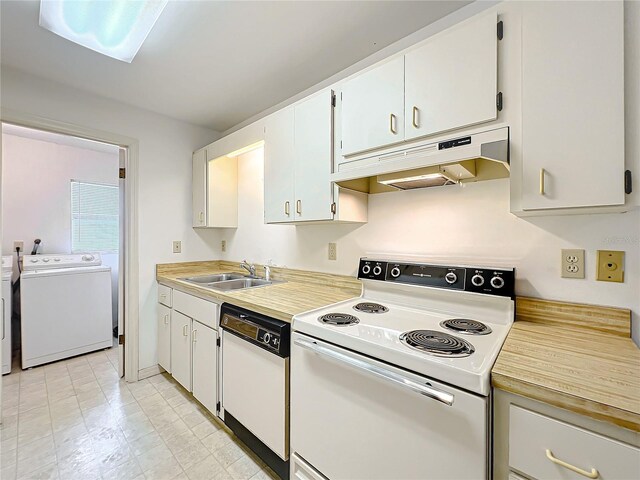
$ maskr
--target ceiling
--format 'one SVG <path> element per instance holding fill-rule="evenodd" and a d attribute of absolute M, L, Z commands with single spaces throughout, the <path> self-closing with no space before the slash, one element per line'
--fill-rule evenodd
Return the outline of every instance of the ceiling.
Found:
<path fill-rule="evenodd" d="M 469 1 L 190 1 L 170 1 L 131 65 L 112 59 L 75 44 L 39 27 L 39 1 L 2 1 L 0 3 L 1 61 L 4 65 L 187 122 L 223 131 L 293 96 L 396 41 L 466 5 Z"/>

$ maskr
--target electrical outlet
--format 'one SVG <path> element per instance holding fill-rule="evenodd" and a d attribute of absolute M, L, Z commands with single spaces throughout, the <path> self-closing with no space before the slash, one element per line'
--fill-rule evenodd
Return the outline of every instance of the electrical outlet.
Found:
<path fill-rule="evenodd" d="M 173 253 L 181 253 L 181 241 L 173 241 Z"/>
<path fill-rule="evenodd" d="M 20 250 L 20 252 L 24 252 L 24 242 L 22 241 L 14 241 L 13 246 L 13 251 L 15 252 L 18 247 Z"/>
<path fill-rule="evenodd" d="M 222 252 L 226 252 L 226 240 L 221 240 L 221 250 Z"/>
<path fill-rule="evenodd" d="M 566 278 L 574 278 L 585 279 L 585 251 L 581 249 L 562 249 L 561 252 L 562 257 L 561 260 L 561 277 Z"/>
<path fill-rule="evenodd" d="M 335 243 L 329 243 L 328 246 L 328 259 L 331 260 L 337 260 L 337 244 Z"/>
<path fill-rule="evenodd" d="M 597 280 L 599 281 L 618 282 L 620 283 L 624 282 L 624 260 L 625 252 L 622 251 L 597 250 Z"/>

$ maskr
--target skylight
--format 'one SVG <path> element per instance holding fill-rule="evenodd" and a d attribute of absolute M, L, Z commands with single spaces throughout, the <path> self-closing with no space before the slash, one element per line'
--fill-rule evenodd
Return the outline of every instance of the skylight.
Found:
<path fill-rule="evenodd" d="M 130 63 L 135 56 L 169 0 L 41 0 L 39 25 L 68 40 L 113 58 Z"/>

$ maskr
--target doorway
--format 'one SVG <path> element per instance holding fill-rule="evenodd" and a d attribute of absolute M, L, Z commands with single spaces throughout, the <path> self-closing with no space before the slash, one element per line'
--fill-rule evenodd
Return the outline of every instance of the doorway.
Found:
<path fill-rule="evenodd" d="M 125 376 L 128 381 L 136 381 L 137 377 L 127 365 L 127 306 L 129 253 L 127 220 L 131 219 L 128 197 L 132 195 L 125 175 L 129 168 L 131 144 L 103 141 L 95 136 L 76 136 L 63 132 L 21 126 L 10 122 L 3 123 L 3 157 L 2 164 L 3 255 L 11 254 L 11 262 L 16 271 L 12 278 L 16 294 L 30 279 L 23 282 L 21 273 L 25 268 L 21 255 L 30 254 L 27 270 L 31 270 L 47 261 L 47 271 L 55 262 L 66 261 L 66 255 L 74 255 L 75 260 L 91 258 L 90 267 L 109 272 L 110 279 L 103 282 L 102 297 L 109 295 L 109 304 L 103 302 L 95 317 L 103 333 L 107 320 L 111 339 L 109 356 L 113 361 L 120 377 Z M 18 350 L 24 341 L 19 336 L 21 318 L 19 297 L 15 294 L 12 298 L 14 305 L 13 351 Z M 100 344 L 84 341 L 80 350 L 66 349 L 69 356 L 79 352 L 84 353 L 105 344 L 103 339 Z M 12 367 L 23 369 L 25 356 L 21 355 Z M 57 357 L 42 357 L 41 364 L 48 359 L 65 358 L 63 353 Z"/>

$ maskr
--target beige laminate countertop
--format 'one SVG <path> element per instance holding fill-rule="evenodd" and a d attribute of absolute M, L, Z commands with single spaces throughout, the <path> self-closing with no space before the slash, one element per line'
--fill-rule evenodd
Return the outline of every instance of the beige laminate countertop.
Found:
<path fill-rule="evenodd" d="M 555 302 L 519 297 L 516 304 L 516 320 L 507 338 L 492 371 L 492 385 L 497 388 L 527 397 L 597 419 L 609 422 L 636 431 L 640 431 L 640 351 L 630 338 L 630 314 L 628 310 Z"/>
<path fill-rule="evenodd" d="M 361 282 L 352 277 L 278 268 L 272 268 L 272 279 L 277 280 L 285 280 L 285 282 L 266 286 L 237 291 L 223 292 L 207 289 L 178 279 L 181 278 L 209 274 L 229 272 L 247 273 L 240 269 L 237 263 L 218 261 L 198 262 L 167 264 L 159 264 L 156 268 L 157 281 L 162 284 L 193 295 L 220 303 L 225 302 L 285 321 L 290 322 L 293 315 L 359 296 L 361 292 Z M 258 274 L 264 273 L 259 269 Z"/>

